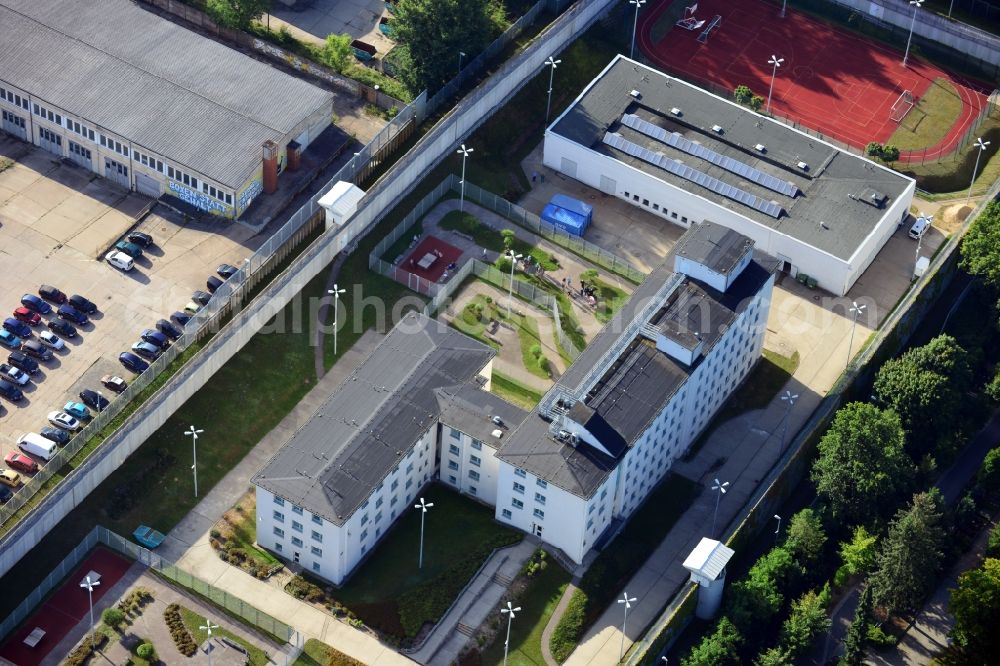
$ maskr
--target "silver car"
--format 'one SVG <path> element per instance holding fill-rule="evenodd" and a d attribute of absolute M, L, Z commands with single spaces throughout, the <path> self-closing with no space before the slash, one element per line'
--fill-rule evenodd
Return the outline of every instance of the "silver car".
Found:
<path fill-rule="evenodd" d="M 38 335 L 39 339 L 42 343 L 44 345 L 55 351 L 60 351 L 65 348 L 65 344 L 63 340 L 50 331 L 41 331 Z"/>
<path fill-rule="evenodd" d="M 52 425 L 71 432 L 74 432 L 81 427 L 80 421 L 68 414 L 60 411 L 53 411 L 48 414 L 48 420 Z"/>

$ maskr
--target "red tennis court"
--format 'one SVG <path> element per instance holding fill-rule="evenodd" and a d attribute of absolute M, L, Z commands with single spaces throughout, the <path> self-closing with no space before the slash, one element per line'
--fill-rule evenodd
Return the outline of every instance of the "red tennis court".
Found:
<path fill-rule="evenodd" d="M 660 16 L 669 8 L 673 0 L 661 0 L 660 4 L 644 14 L 639 29 L 639 46 L 652 63 L 669 73 L 729 93 L 739 85 L 748 85 L 754 93 L 766 99 L 773 69 L 768 62 L 772 54 L 784 59 L 775 78 L 771 106 L 773 115 L 787 117 L 832 138 L 862 149 L 870 141 L 886 142 L 898 125 L 890 119 L 890 108 L 904 90 L 910 90 L 918 100 L 936 78 L 948 78 L 962 96 L 963 112 L 948 136 L 933 149 L 914 152 L 922 156 L 944 155 L 952 151 L 988 100 L 973 84 L 911 56 L 907 68 L 902 65 L 902 52 L 898 52 L 788 9 L 785 19 L 779 16 L 781 6 L 760 0 L 697 0 L 696 19 L 707 21 L 702 28 L 691 31 L 675 26 L 657 43 L 653 43 L 652 30 Z M 722 20 L 702 44 L 697 38 L 717 14 Z"/>
<path fill-rule="evenodd" d="M 37 666 L 49 653 L 80 621 L 88 619 L 89 611 L 88 591 L 78 586 L 91 570 L 100 575 L 100 585 L 93 589 L 93 600 L 95 608 L 95 618 L 99 615 L 98 602 L 124 575 L 131 565 L 131 561 L 105 548 L 98 547 L 82 562 L 21 627 L 12 633 L 0 647 L 0 657 L 19 666 Z M 29 647 L 24 641 L 37 627 L 46 633 L 35 647 Z"/>
<path fill-rule="evenodd" d="M 452 263 L 457 263 L 462 254 L 462 250 L 432 235 L 428 235 L 420 241 L 399 267 L 430 282 L 437 282 Z"/>

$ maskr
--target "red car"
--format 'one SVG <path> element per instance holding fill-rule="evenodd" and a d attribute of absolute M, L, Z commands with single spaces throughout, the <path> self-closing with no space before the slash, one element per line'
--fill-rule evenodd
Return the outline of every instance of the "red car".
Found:
<path fill-rule="evenodd" d="M 38 466 L 36 462 L 26 455 L 16 452 L 11 452 L 6 455 L 4 461 L 7 466 L 25 473 L 34 473 L 38 471 Z"/>
<path fill-rule="evenodd" d="M 40 315 L 24 307 L 18 307 L 13 311 L 13 315 L 17 320 L 35 327 L 40 324 L 41 320 Z"/>

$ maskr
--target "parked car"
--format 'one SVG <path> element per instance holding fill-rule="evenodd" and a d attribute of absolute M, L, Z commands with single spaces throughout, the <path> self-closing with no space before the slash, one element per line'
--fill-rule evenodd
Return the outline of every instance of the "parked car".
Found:
<path fill-rule="evenodd" d="M 0 329 L 0 344 L 10 349 L 14 349 L 15 350 L 20 349 L 22 343 L 21 339 L 9 331 L 4 329 Z"/>
<path fill-rule="evenodd" d="M 46 347 L 36 340 L 29 340 L 22 342 L 20 351 L 30 356 L 43 361 L 49 361 L 52 357 L 52 352 Z"/>
<path fill-rule="evenodd" d="M 68 298 L 68 303 L 83 313 L 90 314 L 97 312 L 97 305 L 86 298 L 78 294 L 74 294 Z"/>
<path fill-rule="evenodd" d="M 58 304 L 64 304 L 67 300 L 66 294 L 54 286 L 43 284 L 39 288 L 38 292 L 41 297 L 50 302 Z"/>
<path fill-rule="evenodd" d="M 174 341 L 181 336 L 182 332 L 176 327 L 168 321 L 164 319 L 161 319 L 157 321 L 155 326 L 158 331 Z"/>
<path fill-rule="evenodd" d="M 171 343 L 169 338 L 164 333 L 150 329 L 145 329 L 140 336 L 142 340 L 152 344 L 163 350 L 167 349 Z"/>
<path fill-rule="evenodd" d="M 54 333 L 50 331 L 41 331 L 38 336 L 41 343 L 47 347 L 55 351 L 62 351 L 65 347 L 65 343 Z M 59 322 L 69 326 L 71 326 L 65 322 Z M 56 322 L 50 322 L 50 325 Z M 75 335 L 75 329 L 73 331 Z"/>
<path fill-rule="evenodd" d="M 92 418 L 90 413 L 85 405 L 79 402 L 69 401 L 64 405 L 63 410 L 70 415 L 82 421 L 88 421 Z"/>
<path fill-rule="evenodd" d="M 27 372 L 8 364 L 0 364 L 0 376 L 5 379 L 19 386 L 25 386 L 30 380 L 30 376 Z"/>
<path fill-rule="evenodd" d="M 40 315 L 23 306 L 17 308 L 12 312 L 15 319 L 30 326 L 36 326 L 40 324 L 41 320 Z"/>
<path fill-rule="evenodd" d="M 0 485 L 0 504 L 3 504 L 7 502 L 13 497 L 13 493 L 10 488 Z"/>
<path fill-rule="evenodd" d="M 908 232 L 908 236 L 913 239 L 920 239 L 928 230 L 931 226 L 931 218 L 923 216 L 918 216 Z"/>
<path fill-rule="evenodd" d="M 228 279 L 233 275 L 240 270 L 236 267 L 225 263 L 218 266 L 215 272 L 224 279 Z"/>
<path fill-rule="evenodd" d="M 55 426 L 71 432 L 77 431 L 81 426 L 80 421 L 67 413 L 59 411 L 53 411 L 48 414 L 47 419 L 49 423 Z"/>
<path fill-rule="evenodd" d="M 38 465 L 34 460 L 27 456 L 16 451 L 11 451 L 4 457 L 4 462 L 7 467 L 25 473 L 32 474 L 38 471 Z"/>
<path fill-rule="evenodd" d="M 23 399 L 23 393 L 19 388 L 9 381 L 5 379 L 0 379 L 0 396 L 2 396 L 13 402 L 17 402 Z"/>
<path fill-rule="evenodd" d="M 134 354 L 129 352 L 124 352 L 119 355 L 119 362 L 129 370 L 134 373 L 139 374 L 148 369 L 148 364 L 140 358 Z"/>
<path fill-rule="evenodd" d="M 208 304 L 211 298 L 211 294 L 203 291 L 198 290 L 192 293 L 191 300 L 203 306 Z"/>
<path fill-rule="evenodd" d="M 142 232 L 134 231 L 125 236 L 128 241 L 144 248 L 146 248 L 154 244 L 154 239 L 150 234 Z"/>
<path fill-rule="evenodd" d="M 36 313 L 43 315 L 47 314 L 51 312 L 52 307 L 38 296 L 33 294 L 25 294 L 20 298 L 21 305 Z"/>
<path fill-rule="evenodd" d="M 60 319 L 55 319 L 47 322 L 47 328 L 51 331 L 59 334 L 66 338 L 72 338 L 76 336 L 77 332 L 74 326 L 68 322 Z"/>
<path fill-rule="evenodd" d="M 124 240 L 120 240 L 115 244 L 114 249 L 127 255 L 133 259 L 140 258 L 143 254 L 142 248 L 135 243 Z"/>
<path fill-rule="evenodd" d="M 122 393 L 127 387 L 127 382 L 119 376 L 115 375 L 103 375 L 100 381 L 103 385 L 116 393 Z"/>
<path fill-rule="evenodd" d="M 39 366 L 36 361 L 20 351 L 13 351 L 8 356 L 8 363 L 32 375 L 38 372 Z"/>
<path fill-rule="evenodd" d="M 79 394 L 81 401 L 87 406 L 99 412 L 100 412 L 107 408 L 111 401 L 109 401 L 96 391 L 89 389 L 84 389 Z"/>
<path fill-rule="evenodd" d="M 57 312 L 57 316 L 62 319 L 68 320 L 78 325 L 86 325 L 89 320 L 87 316 L 72 306 L 67 304 L 59 305 Z"/>
<path fill-rule="evenodd" d="M 4 320 L 2 325 L 4 329 L 21 338 L 30 338 L 32 334 L 32 331 L 30 326 L 12 317 L 9 317 Z"/>
<path fill-rule="evenodd" d="M 217 289 L 223 284 L 223 280 L 215 276 L 209 276 L 206 282 L 206 286 L 208 290 L 213 295 Z"/>
<path fill-rule="evenodd" d="M 70 434 L 64 430 L 50 426 L 45 426 L 38 432 L 41 436 L 61 446 L 65 446 L 71 438 Z"/>
<path fill-rule="evenodd" d="M 159 347 L 149 342 L 143 341 L 132 344 L 131 351 L 136 354 L 150 360 L 155 360 L 160 355 L 161 351 Z"/>
<path fill-rule="evenodd" d="M 22 484 L 21 475 L 12 470 L 6 469 L 0 469 L 0 483 L 14 489 L 19 488 Z"/>
<path fill-rule="evenodd" d="M 132 258 L 123 252 L 113 250 L 105 255 L 106 261 L 113 267 L 124 272 L 128 272 L 132 270 L 134 266 L 134 262 Z"/>
<path fill-rule="evenodd" d="M 184 312 L 190 315 L 196 314 L 202 307 L 202 305 L 193 300 L 187 303 L 184 308 Z"/>
<path fill-rule="evenodd" d="M 17 445 L 24 453 L 41 459 L 47 461 L 51 460 L 57 451 L 56 447 L 57 443 L 53 440 L 35 433 L 31 432 L 22 435 L 17 441 Z M 69 439 L 69 434 L 62 431 L 65 436 L 67 442 Z M 46 425 L 46 428 L 58 431 L 58 429 Z"/>

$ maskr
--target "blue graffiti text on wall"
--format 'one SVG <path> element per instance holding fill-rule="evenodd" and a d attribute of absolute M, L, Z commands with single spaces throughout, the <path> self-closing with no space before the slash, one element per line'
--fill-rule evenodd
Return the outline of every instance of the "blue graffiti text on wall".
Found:
<path fill-rule="evenodd" d="M 191 189 L 175 182 L 169 182 L 169 188 L 173 194 L 182 200 L 202 210 L 223 214 L 227 214 L 227 207 L 223 204 L 206 195 Z"/>
<path fill-rule="evenodd" d="M 262 190 L 262 181 L 254 181 L 239 195 L 238 202 L 238 208 L 243 211 Z"/>

